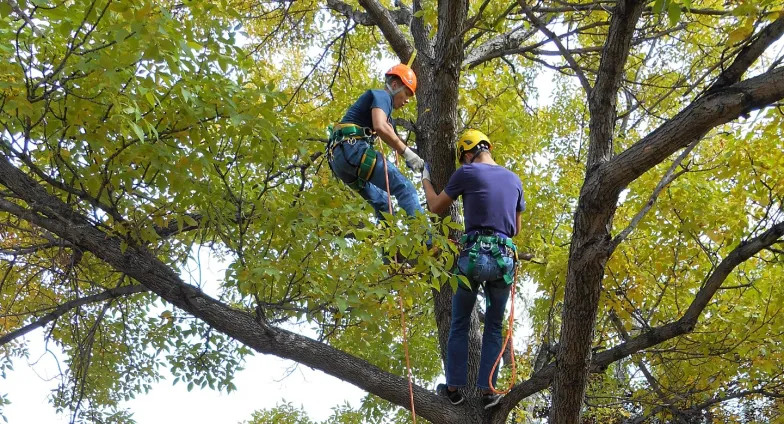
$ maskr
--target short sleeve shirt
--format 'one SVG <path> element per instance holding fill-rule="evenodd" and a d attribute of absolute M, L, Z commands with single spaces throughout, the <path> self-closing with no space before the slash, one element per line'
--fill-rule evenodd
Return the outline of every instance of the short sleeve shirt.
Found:
<path fill-rule="evenodd" d="M 372 114 L 371 112 L 373 108 L 379 108 L 385 112 L 388 121 L 391 121 L 392 103 L 392 96 L 385 90 L 381 90 L 376 89 L 372 90 L 368 90 L 360 96 L 356 102 L 349 107 L 346 113 L 340 122 L 343 123 L 352 123 L 362 127 L 373 128 Z"/>
<path fill-rule="evenodd" d="M 513 172 L 501 166 L 481 163 L 462 165 L 452 174 L 444 191 L 452 199 L 463 196 L 464 219 L 466 232 L 483 229 L 490 229 L 511 237 L 516 233 L 516 213 L 525 211 L 525 202 L 520 178 Z"/>

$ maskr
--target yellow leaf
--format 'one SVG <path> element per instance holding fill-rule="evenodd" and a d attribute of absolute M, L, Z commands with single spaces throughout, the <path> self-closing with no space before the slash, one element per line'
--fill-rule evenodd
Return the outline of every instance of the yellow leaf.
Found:
<path fill-rule="evenodd" d="M 747 38 L 753 31 L 753 27 L 749 28 L 748 26 L 744 25 L 744 26 L 737 28 L 731 32 L 728 37 L 728 41 L 731 43 L 737 43 Z"/>

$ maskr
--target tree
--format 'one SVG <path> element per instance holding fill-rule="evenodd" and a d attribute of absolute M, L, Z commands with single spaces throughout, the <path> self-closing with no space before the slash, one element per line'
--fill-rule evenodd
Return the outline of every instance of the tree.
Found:
<path fill-rule="evenodd" d="M 68 355 L 67 372 L 54 404 L 83 420 L 129 421 L 117 402 L 150 388 L 165 360 L 178 381 L 232 391 L 232 374 L 249 350 L 290 359 L 341 378 L 396 406 L 410 407 L 404 357 L 399 338 L 397 298 L 405 300 L 417 384 L 412 388 L 417 414 L 433 423 L 506 422 L 512 413 L 550 415 L 550 422 L 609 421 L 739 419 L 743 405 L 759 405 L 768 420 L 781 414 L 781 313 L 782 197 L 781 100 L 784 96 L 784 69 L 774 47 L 784 31 L 781 3 L 745 2 L 725 8 L 724 3 L 626 0 L 605 2 L 422 2 L 387 4 L 366 0 L 353 4 L 330 0 L 262 3 L 135 2 L 3 3 L 2 38 L 0 179 L 2 344 L 6 357 L 25 355 L 18 337 L 42 326 Z M 324 130 L 361 91 L 375 83 L 367 64 L 389 52 L 405 63 L 416 53 L 413 66 L 420 80 L 416 108 L 396 121 L 433 168 L 433 184 L 442 188 L 455 166 L 453 140 L 462 127 L 481 127 L 496 141 L 495 155 L 524 178 L 531 212 L 517 244 L 529 254 L 520 276 L 541 291 L 530 310 L 539 344 L 520 360 L 527 373 L 494 410 L 484 413 L 475 401 L 455 407 L 423 387 L 439 373 L 449 327 L 451 251 L 459 214 L 454 208 L 436 229 L 435 243 L 446 252 L 435 257 L 422 246 L 427 219 L 420 217 L 406 229 L 374 227 L 362 202 L 329 178 L 322 153 Z M 199 245 L 231 261 L 217 296 L 183 281 L 177 269 Z M 534 77 L 544 68 L 558 72 L 552 106 L 534 104 Z M 416 266 L 382 265 L 377 248 L 418 258 Z M 370 400 L 363 406 L 367 420 L 377 420 L 390 405 Z M 471 375 L 476 375 L 478 323 L 471 345 Z M 533 395 L 550 390 L 552 399 L 531 404 Z M 314 338 L 302 335 L 303 326 L 315 326 Z M 286 404 L 275 413 L 302 414 Z"/>

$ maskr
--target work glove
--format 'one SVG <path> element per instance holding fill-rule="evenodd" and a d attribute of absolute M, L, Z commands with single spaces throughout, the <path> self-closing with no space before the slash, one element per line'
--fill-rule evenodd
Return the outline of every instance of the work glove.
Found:
<path fill-rule="evenodd" d="M 422 172 L 424 168 L 425 164 L 423 160 L 413 151 L 409 148 L 407 146 L 403 153 L 403 156 L 408 167 L 415 172 Z"/>
<path fill-rule="evenodd" d="M 421 178 L 423 181 L 426 180 L 430 181 L 431 180 L 430 176 L 429 165 L 426 163 L 425 163 L 423 168 Z"/>

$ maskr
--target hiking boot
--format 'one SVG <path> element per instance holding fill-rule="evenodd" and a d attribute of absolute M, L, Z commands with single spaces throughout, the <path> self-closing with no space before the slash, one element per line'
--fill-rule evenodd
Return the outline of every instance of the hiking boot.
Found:
<path fill-rule="evenodd" d="M 465 399 L 461 393 L 457 390 L 453 391 L 449 391 L 447 384 L 439 384 L 437 387 L 437 394 L 443 396 L 447 397 L 453 405 L 458 405 L 464 402 Z"/>
<path fill-rule="evenodd" d="M 498 394 L 487 393 L 482 395 L 481 401 L 483 406 L 485 410 L 489 409 L 497 405 L 500 401 L 502 396 Z"/>

